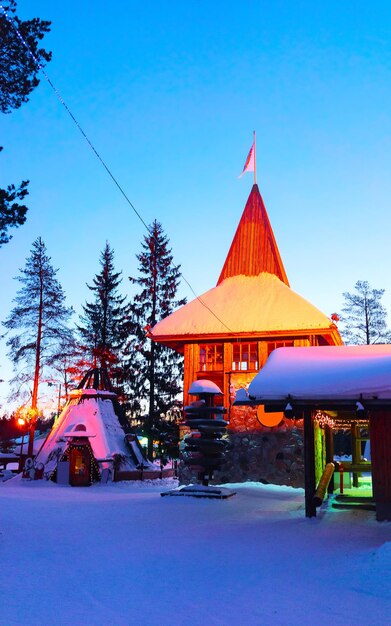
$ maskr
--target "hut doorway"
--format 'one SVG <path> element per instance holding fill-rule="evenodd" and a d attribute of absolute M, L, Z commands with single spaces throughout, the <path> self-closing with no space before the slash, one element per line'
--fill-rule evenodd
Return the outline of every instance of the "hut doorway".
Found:
<path fill-rule="evenodd" d="M 70 450 L 70 462 L 69 483 L 73 486 L 88 486 L 91 482 L 91 457 L 89 447 L 83 444 L 79 446 L 73 445 Z"/>

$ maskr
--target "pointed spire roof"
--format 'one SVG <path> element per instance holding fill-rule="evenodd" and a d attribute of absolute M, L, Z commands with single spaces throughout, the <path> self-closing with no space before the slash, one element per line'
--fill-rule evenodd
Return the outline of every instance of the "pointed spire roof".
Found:
<path fill-rule="evenodd" d="M 254 184 L 251 191 L 233 240 L 218 281 L 217 286 L 227 278 L 241 275 L 250 276 L 257 276 L 264 272 L 275 275 L 289 287 L 289 283 L 265 207 L 264 203 L 257 184 Z"/>

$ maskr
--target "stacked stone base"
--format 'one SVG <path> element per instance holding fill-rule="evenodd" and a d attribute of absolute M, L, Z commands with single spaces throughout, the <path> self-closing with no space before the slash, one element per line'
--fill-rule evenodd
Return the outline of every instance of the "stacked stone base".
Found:
<path fill-rule="evenodd" d="M 227 437 L 230 444 L 225 454 L 226 461 L 221 470 L 215 472 L 211 484 L 233 483 L 251 481 L 296 487 L 304 487 L 303 431 L 299 425 L 293 426 L 285 420 L 278 428 L 266 428 L 243 432 L 228 432 Z M 193 471 L 180 462 L 178 468 L 180 484 L 188 484 L 197 482 L 198 478 L 197 472 Z"/>

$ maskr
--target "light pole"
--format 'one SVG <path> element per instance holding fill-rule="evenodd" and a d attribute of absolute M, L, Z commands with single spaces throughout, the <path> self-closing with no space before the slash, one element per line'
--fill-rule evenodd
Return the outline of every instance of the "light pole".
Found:
<path fill-rule="evenodd" d="M 18 472 L 22 471 L 23 467 L 23 451 L 25 432 L 25 428 L 27 425 L 27 420 L 24 416 L 19 416 L 17 420 L 17 425 L 22 429 L 22 439 L 20 453 L 19 457 L 19 461 Z"/>

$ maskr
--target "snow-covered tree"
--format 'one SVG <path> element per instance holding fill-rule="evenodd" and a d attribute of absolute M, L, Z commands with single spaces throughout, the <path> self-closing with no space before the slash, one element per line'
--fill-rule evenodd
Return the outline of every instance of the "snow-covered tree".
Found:
<path fill-rule="evenodd" d="M 129 333 L 130 315 L 130 306 L 127 302 L 126 296 L 122 296 L 118 290 L 122 281 L 121 272 L 116 272 L 114 268 L 114 253 L 107 241 L 100 258 L 101 271 L 94 277 L 92 285 L 87 285 L 93 294 L 94 298 L 92 302 L 87 302 L 83 307 L 83 314 L 80 318 L 79 330 L 83 346 L 86 352 L 86 360 L 90 360 L 89 366 L 98 366 L 107 368 L 116 379 L 120 378 L 119 371 L 119 365 Z"/>
<path fill-rule="evenodd" d="M 382 344 L 391 342 L 391 332 L 386 325 L 387 313 L 385 307 L 381 302 L 385 289 L 373 289 L 367 281 L 358 281 L 355 285 L 355 293 L 343 292 L 344 304 L 342 310 L 341 321 L 343 324 L 342 335 L 346 343 L 351 344 Z"/>
<path fill-rule="evenodd" d="M 32 414 L 38 414 L 38 397 L 39 385 L 43 378 L 60 359 L 62 353 L 63 345 L 72 341 L 72 332 L 67 325 L 73 309 L 65 307 L 65 296 L 62 288 L 56 277 L 57 270 L 53 269 L 50 258 L 47 254 L 45 245 L 40 237 L 33 244 L 30 256 L 27 258 L 25 267 L 16 278 L 22 285 L 14 300 L 15 306 L 7 319 L 3 324 L 7 329 L 7 345 L 9 349 L 8 355 L 13 363 L 16 374 L 11 384 L 20 388 L 24 385 L 28 385 L 30 389 Z M 29 451 L 29 455 L 32 450 L 32 439 L 30 439 Z"/>
<path fill-rule="evenodd" d="M 130 339 L 126 372 L 128 396 L 132 415 L 141 417 L 143 404 L 148 407 L 148 415 L 143 429 L 149 434 L 149 444 L 148 455 L 152 456 L 152 433 L 159 425 L 160 416 L 175 406 L 177 396 L 182 388 L 183 358 L 169 348 L 157 344 L 149 337 L 148 332 L 156 323 L 167 316 L 177 307 L 185 304 L 185 299 L 176 300 L 180 279 L 180 266 L 174 264 L 168 238 L 164 233 L 162 225 L 155 220 L 149 228 L 149 234 L 144 237 L 141 254 L 136 255 L 139 262 L 139 277 L 130 277 L 130 281 L 141 289 L 134 297 L 131 307 L 133 322 L 133 335 Z"/>

